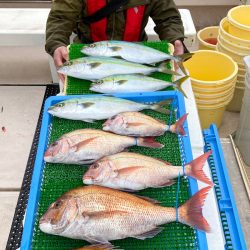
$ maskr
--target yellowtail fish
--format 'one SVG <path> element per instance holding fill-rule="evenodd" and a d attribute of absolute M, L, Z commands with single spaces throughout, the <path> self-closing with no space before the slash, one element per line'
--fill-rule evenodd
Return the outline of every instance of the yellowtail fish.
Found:
<path fill-rule="evenodd" d="M 206 220 L 202 215 L 202 208 L 206 197 L 211 187 L 204 188 L 198 192 L 186 202 L 177 209 L 174 207 L 166 207 L 160 206 L 158 202 L 149 198 L 136 196 L 131 194 L 109 188 L 92 185 L 74 189 L 66 193 L 53 203 L 50 206 L 45 214 L 40 218 L 39 225 L 41 231 L 45 233 L 76 239 L 85 240 L 93 244 L 107 244 L 111 241 L 131 237 L 143 240 L 147 238 L 152 238 L 165 228 L 159 226 L 178 220 L 181 224 L 182 223 L 206 232 L 210 232 L 210 227 Z"/>
<path fill-rule="evenodd" d="M 158 103 L 154 104 L 149 104 L 139 103 L 132 101 L 120 98 L 105 96 L 93 96 L 95 97 L 74 98 L 60 102 L 50 107 L 48 111 L 51 115 L 62 118 L 74 120 L 79 120 L 87 122 L 93 122 L 97 120 L 102 120 L 110 118 L 122 112 L 131 111 L 140 111 L 148 109 L 150 110 L 154 110 L 157 112 L 165 114 L 169 114 L 171 112 L 167 109 L 163 107 L 171 102 L 171 100 L 164 100 Z"/>
<path fill-rule="evenodd" d="M 176 134 L 185 135 L 185 131 L 183 125 L 187 118 L 187 114 L 183 115 L 175 124 L 171 125 L 167 125 L 167 121 L 158 120 L 144 114 L 137 112 L 123 112 L 107 120 L 103 125 L 103 130 L 112 132 L 118 134 L 122 135 L 139 136 L 143 137 L 146 136 L 158 136 L 162 135 L 166 132 L 169 131 Z"/>
<path fill-rule="evenodd" d="M 165 161 L 134 153 L 124 152 L 105 157 L 90 166 L 88 170 L 83 177 L 83 183 L 89 185 L 93 184 L 126 191 L 137 191 L 149 188 L 159 188 L 167 186 L 170 186 L 176 182 L 172 179 L 178 178 L 178 175 L 182 176 L 185 175 L 190 176 L 209 185 L 214 185 L 205 174 L 202 169 L 211 152 L 211 150 L 191 162 L 186 164 L 184 168 L 181 166 L 175 166 Z"/>
<path fill-rule="evenodd" d="M 181 86 L 183 82 L 184 82 L 189 78 L 186 76 L 173 82 L 169 82 L 150 77 L 145 76 L 141 75 L 114 75 L 116 76 L 111 76 L 97 81 L 92 83 L 90 90 L 100 93 L 109 94 L 117 93 L 136 92 L 153 92 L 161 90 L 171 86 L 180 91 L 185 97 L 186 95 Z"/>
<path fill-rule="evenodd" d="M 58 73 L 77 78 L 81 79 L 90 80 L 96 80 L 110 76 L 114 75 L 127 74 L 141 74 L 148 75 L 153 73 L 158 72 L 175 75 L 181 75 L 176 72 L 171 70 L 166 67 L 166 63 L 162 63 L 159 67 L 148 66 L 130 62 L 123 60 L 114 58 L 102 57 L 82 57 L 84 58 L 75 59 L 67 62 L 63 64 L 63 66 L 59 68 Z"/>
<path fill-rule="evenodd" d="M 120 57 L 128 61 L 136 63 L 147 64 L 153 64 L 164 61 L 168 60 L 172 60 L 178 63 L 184 73 L 186 73 L 182 64 L 182 62 L 187 60 L 191 58 L 193 54 L 189 53 L 178 56 L 174 56 L 160 51 L 147 46 L 141 45 L 142 44 L 120 41 L 103 41 L 99 42 L 84 46 L 81 52 L 87 55 L 92 56 L 118 57 Z"/>
<path fill-rule="evenodd" d="M 91 129 L 81 129 L 66 134 L 50 145 L 45 153 L 44 158 L 46 162 L 56 163 L 75 164 L 89 164 L 94 162 L 105 156 L 113 154 L 120 152 L 129 147 L 136 145 L 140 147 L 161 148 L 165 146 L 155 141 L 153 137 L 142 138 L 138 137 L 132 137 L 117 135 L 99 130 Z"/>

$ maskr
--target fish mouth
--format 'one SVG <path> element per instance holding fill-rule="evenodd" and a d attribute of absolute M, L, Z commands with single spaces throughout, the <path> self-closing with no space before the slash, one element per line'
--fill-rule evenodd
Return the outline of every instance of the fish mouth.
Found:
<path fill-rule="evenodd" d="M 87 175 L 83 176 L 83 183 L 87 185 L 90 185 L 94 183 L 93 178 L 90 176 L 85 176 Z"/>

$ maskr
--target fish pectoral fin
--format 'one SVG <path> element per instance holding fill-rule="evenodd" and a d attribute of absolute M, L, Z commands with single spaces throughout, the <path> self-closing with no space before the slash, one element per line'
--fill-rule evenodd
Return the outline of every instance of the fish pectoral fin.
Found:
<path fill-rule="evenodd" d="M 121 175 L 125 175 L 130 174 L 130 173 L 140 169 L 145 169 L 144 167 L 140 166 L 131 166 L 129 167 L 120 169 L 115 171 L 118 175 L 117 176 Z"/>
<path fill-rule="evenodd" d="M 133 237 L 137 239 L 144 240 L 148 238 L 152 238 L 154 237 L 161 232 L 164 228 L 162 227 L 157 227 L 147 232 L 145 232 L 142 234 L 134 236 Z"/>
<path fill-rule="evenodd" d="M 127 83 L 126 82 L 128 81 L 126 80 L 120 80 L 116 82 L 120 85 Z"/>
<path fill-rule="evenodd" d="M 79 144 L 74 145 L 75 151 L 76 152 L 80 151 L 82 147 L 84 147 L 91 142 L 97 138 L 98 137 L 92 137 L 94 138 L 90 138 L 88 139 L 78 143 Z"/>
<path fill-rule="evenodd" d="M 167 180 L 166 182 L 158 185 L 153 186 L 153 188 L 158 188 L 167 187 L 172 185 L 176 183 L 176 181 L 174 180 Z"/>
<path fill-rule="evenodd" d="M 114 46 L 109 48 L 113 51 L 118 51 L 122 50 L 122 47 L 116 46 Z"/>
<path fill-rule="evenodd" d="M 144 200 L 149 202 L 153 204 L 160 204 L 161 202 L 157 200 L 147 197 L 138 195 L 134 195 L 137 197 Z"/>
<path fill-rule="evenodd" d="M 94 63 L 90 63 L 89 65 L 92 69 L 95 68 L 99 67 L 101 64 L 100 62 L 96 62 Z"/>
<path fill-rule="evenodd" d="M 127 123 L 127 126 L 131 126 L 135 127 L 144 125 L 144 123 L 140 123 L 139 122 L 135 123 Z"/>
<path fill-rule="evenodd" d="M 81 103 L 77 104 L 80 105 L 85 108 L 87 108 L 95 104 L 96 103 L 88 102 L 83 102 L 85 103 Z"/>

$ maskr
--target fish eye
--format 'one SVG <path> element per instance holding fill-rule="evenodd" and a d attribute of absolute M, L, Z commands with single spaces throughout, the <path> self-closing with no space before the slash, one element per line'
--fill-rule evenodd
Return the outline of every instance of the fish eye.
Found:
<path fill-rule="evenodd" d="M 94 166 L 93 164 L 91 168 L 94 169 L 96 169 L 100 166 L 98 164 L 94 164 Z"/>
<path fill-rule="evenodd" d="M 55 106 L 59 107 L 64 107 L 66 105 L 64 103 L 60 103 Z"/>
<path fill-rule="evenodd" d="M 55 142 L 50 145 L 53 147 L 58 145 L 58 142 Z"/>
<path fill-rule="evenodd" d="M 94 44 L 90 44 L 89 47 L 91 48 L 95 48 L 97 46 Z"/>
<path fill-rule="evenodd" d="M 100 84 L 104 83 L 103 82 L 103 80 L 99 80 L 95 83 Z"/>
<path fill-rule="evenodd" d="M 55 201 L 54 208 L 57 209 L 62 205 L 62 201 L 57 201 L 56 203 Z"/>

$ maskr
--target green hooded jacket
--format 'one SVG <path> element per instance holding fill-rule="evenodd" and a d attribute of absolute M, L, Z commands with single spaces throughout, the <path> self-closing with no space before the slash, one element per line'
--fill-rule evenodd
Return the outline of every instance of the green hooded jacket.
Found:
<path fill-rule="evenodd" d="M 140 35 L 140 40 L 143 41 L 147 40 L 147 36 L 145 30 L 149 17 L 152 17 L 156 25 L 155 30 L 161 40 L 165 40 L 172 42 L 179 39 L 184 40 L 184 30 L 180 14 L 173 0 L 130 0 L 129 3 L 112 14 L 108 18 L 107 37 L 108 35 L 109 40 L 122 40 L 125 27 L 126 19 L 125 10 L 128 8 L 134 7 L 142 5 L 146 5 L 146 7 Z M 82 41 L 77 37 L 75 38 L 75 42 L 90 43 L 92 42 L 91 37 L 90 27 L 82 22 L 82 18 L 87 16 L 86 0 L 53 0 L 52 7 L 47 21 L 46 32 L 46 41 L 45 50 L 52 56 L 55 50 L 55 49 L 61 46 L 66 46 L 70 43 L 69 39 L 72 33 L 77 31 L 81 33 Z"/>

